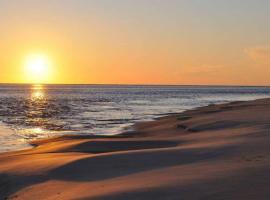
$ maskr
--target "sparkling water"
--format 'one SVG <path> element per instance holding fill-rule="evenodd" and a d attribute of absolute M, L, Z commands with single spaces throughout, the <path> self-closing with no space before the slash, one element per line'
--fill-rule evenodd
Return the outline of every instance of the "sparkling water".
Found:
<path fill-rule="evenodd" d="M 210 104 L 214 104 L 242 100 L 249 100 L 270 97 L 270 87 L 224 87 L 202 86 L 142 86 L 120 85 L 2 85 L 0 87 L 0 151 L 6 151 L 20 149 L 27 146 L 28 142 L 33 139 L 65 134 L 116 134 L 120 133 L 138 121 L 144 121 L 151 120 L 156 117 L 181 112 L 185 110 Z"/>

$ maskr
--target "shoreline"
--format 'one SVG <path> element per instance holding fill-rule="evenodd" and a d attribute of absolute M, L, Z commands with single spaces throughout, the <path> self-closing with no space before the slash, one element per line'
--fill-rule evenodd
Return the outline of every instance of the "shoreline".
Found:
<path fill-rule="evenodd" d="M 31 144 L 29 144 L 28 142 L 24 142 L 18 138 L 20 137 L 15 133 L 17 132 L 1 122 L 0 123 L 0 138 L 4 140 L 2 141 L 5 141 L 5 145 L 4 146 L 2 145 L 1 147 L 0 154 L 10 152 L 23 150 L 30 149 L 32 148 Z M 16 148 L 12 149 L 11 150 L 12 146 L 15 146 L 16 144 Z"/>
<path fill-rule="evenodd" d="M 28 140 L 28 141 L 21 144 L 22 147 L 21 147 L 17 149 L 4 151 L 0 151 L 0 156 L 4 153 L 9 153 L 26 150 L 30 150 L 36 147 L 35 143 L 39 141 L 57 138 L 67 137 L 71 136 L 72 137 L 76 137 L 76 136 L 80 137 L 84 136 L 88 138 L 97 138 L 95 137 L 105 138 L 109 137 L 109 138 L 123 135 L 127 135 L 127 134 L 136 132 L 136 128 L 135 128 L 137 123 L 138 124 L 151 122 L 165 118 L 177 115 L 180 115 L 190 110 L 196 110 L 202 108 L 207 107 L 210 105 L 215 105 L 228 104 L 236 102 L 247 102 L 251 100 L 247 100 L 245 101 L 234 101 L 223 103 L 212 104 L 201 106 L 195 107 L 190 109 L 184 110 L 180 112 L 170 113 L 159 114 L 150 119 L 138 121 L 134 123 L 123 128 L 119 133 L 115 134 L 82 134 L 84 133 L 79 134 L 73 133 L 75 134 L 60 134 L 57 136 L 50 136 L 42 138 L 32 139 L 34 140 Z M 2 128 L 7 129 L 8 129 L 13 132 L 17 131 L 12 129 L 7 126 L 8 125 L 3 124 Z M 0 134 L 2 133 L 6 133 L 1 131 L 1 122 L 0 125 Z M 257 100 L 261 100 L 259 99 L 254 99 Z M 266 98 L 261 98 L 264 99 Z"/>
<path fill-rule="evenodd" d="M 0 198 L 5 199 L 72 199 L 76 200 L 91 199 L 95 200 L 100 199 L 159 199 L 178 200 L 180 195 L 184 199 L 267 199 L 270 194 L 268 187 L 270 183 L 270 178 L 268 170 L 270 166 L 270 137 L 268 133 L 270 129 L 270 99 L 261 99 L 252 101 L 241 101 L 215 105 L 210 105 L 186 111 L 175 115 L 163 116 L 153 121 L 135 123 L 133 132 L 125 132 L 116 136 L 85 136 L 71 135 L 33 141 L 34 148 L 20 151 L 0 153 Z"/>

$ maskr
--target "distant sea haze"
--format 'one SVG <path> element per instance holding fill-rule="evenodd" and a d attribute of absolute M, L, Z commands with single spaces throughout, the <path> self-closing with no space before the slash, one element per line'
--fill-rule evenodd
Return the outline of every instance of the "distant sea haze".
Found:
<path fill-rule="evenodd" d="M 189 109 L 210 104 L 217 104 L 227 102 L 249 100 L 270 97 L 270 87 L 236 87 L 190 86 L 142 86 L 120 85 L 52 85 L 6 85 L 2 84 L 0 87 L 0 151 L 7 151 L 19 149 L 29 146 L 28 142 L 33 139 L 65 134 L 117 134 L 128 128 L 136 122 L 152 120 L 156 117 L 180 112 Z"/>

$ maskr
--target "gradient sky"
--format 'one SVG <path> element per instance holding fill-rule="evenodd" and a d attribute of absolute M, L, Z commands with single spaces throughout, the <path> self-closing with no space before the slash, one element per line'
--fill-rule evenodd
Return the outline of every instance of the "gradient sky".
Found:
<path fill-rule="evenodd" d="M 80 83 L 131 84 L 212 84 L 245 85 L 270 85 L 270 28 L 269 24 L 270 14 L 270 0 L 265 0 L 0 0 L 0 82 L 11 83 L 22 83 L 29 82 L 25 75 L 23 61 L 27 55 L 38 53 L 47 55 L 52 63 L 52 73 L 45 83 Z"/>

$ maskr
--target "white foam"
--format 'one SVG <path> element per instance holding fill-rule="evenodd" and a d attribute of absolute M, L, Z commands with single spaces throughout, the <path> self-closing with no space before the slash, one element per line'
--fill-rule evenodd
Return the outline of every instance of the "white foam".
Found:
<path fill-rule="evenodd" d="M 2 123 L 0 123 L 0 152 L 6 152 L 10 151 L 19 150 L 30 148 L 32 147 L 27 141 L 18 135 L 17 135 L 15 131 L 9 128 L 5 125 Z"/>

